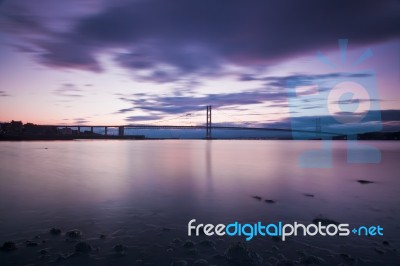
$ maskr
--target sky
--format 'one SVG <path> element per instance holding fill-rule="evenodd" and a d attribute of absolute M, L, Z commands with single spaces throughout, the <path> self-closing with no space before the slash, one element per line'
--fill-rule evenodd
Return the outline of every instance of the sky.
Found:
<path fill-rule="evenodd" d="M 140 124 L 200 125 L 205 123 L 206 105 L 213 105 L 213 123 L 224 125 L 241 125 L 263 127 L 305 127 L 304 122 L 313 124 L 316 117 L 322 118 L 327 127 L 339 128 L 360 123 L 367 129 L 400 130 L 400 15 L 400 0 L 370 1 L 331 1 L 307 0 L 303 1 L 171 0 L 75 0 L 65 1 L 43 0 L 28 1 L 18 0 L 0 0 L 0 121 L 20 120 L 40 124 L 122 125 Z"/>

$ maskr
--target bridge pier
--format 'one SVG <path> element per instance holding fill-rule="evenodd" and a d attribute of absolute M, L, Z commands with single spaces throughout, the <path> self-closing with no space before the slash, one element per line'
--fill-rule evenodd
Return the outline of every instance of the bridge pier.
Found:
<path fill-rule="evenodd" d="M 92 125 L 91 130 L 91 134 L 95 133 L 94 132 L 94 127 Z"/>
<path fill-rule="evenodd" d="M 109 135 L 108 134 L 108 127 L 105 127 L 105 136 Z"/>
<path fill-rule="evenodd" d="M 119 126 L 118 128 L 119 136 L 124 136 L 124 126 Z"/>
<path fill-rule="evenodd" d="M 81 131 L 80 132 L 80 128 L 79 126 L 77 132 L 79 135 Z"/>

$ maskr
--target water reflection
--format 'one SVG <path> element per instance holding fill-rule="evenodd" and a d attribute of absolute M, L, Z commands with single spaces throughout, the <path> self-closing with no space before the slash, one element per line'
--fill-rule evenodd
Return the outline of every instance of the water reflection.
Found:
<path fill-rule="evenodd" d="M 206 196 L 206 197 L 211 198 L 214 192 L 213 189 L 213 182 L 212 155 L 212 142 L 211 140 L 207 140 L 205 146 L 206 144 L 205 152 L 206 172 L 207 192 L 208 192 Z"/>
<path fill-rule="evenodd" d="M 346 142 L 333 142 L 333 169 L 303 169 L 298 166 L 299 155 L 306 149 L 320 146 L 316 141 L 190 141 L 172 140 L 168 141 L 83 141 L 61 142 L 0 142 L 0 214 L 0 236 L 28 228 L 50 227 L 57 223 L 82 227 L 83 220 L 95 222 L 97 227 L 89 227 L 85 230 L 116 230 L 123 225 L 129 227 L 135 224 L 138 231 L 145 224 L 162 224 L 177 228 L 185 228 L 187 221 L 193 218 L 206 222 L 257 221 L 275 221 L 279 220 L 311 222 L 317 216 L 326 216 L 335 220 L 358 224 L 363 223 L 380 224 L 393 239 L 400 239 L 398 227 L 400 201 L 398 196 L 400 192 L 398 170 L 399 142 L 368 142 L 382 150 L 381 164 L 347 165 Z M 369 185 L 362 185 L 356 182 L 357 178 L 376 181 Z M 255 200 L 254 195 L 273 200 L 273 204 Z M 311 193 L 315 197 L 307 197 L 303 195 Z"/>

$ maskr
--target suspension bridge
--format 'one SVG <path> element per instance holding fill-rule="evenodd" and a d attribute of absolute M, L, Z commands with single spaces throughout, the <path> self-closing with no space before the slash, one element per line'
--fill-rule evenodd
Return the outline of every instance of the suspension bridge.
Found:
<path fill-rule="evenodd" d="M 43 125 L 65 129 L 76 129 L 76 134 L 89 133 L 97 133 L 99 132 L 105 136 L 117 134 L 118 137 L 125 137 L 128 130 L 160 130 L 164 129 L 169 130 L 199 130 L 204 132 L 203 138 L 208 139 L 213 139 L 213 132 L 218 131 L 227 131 L 268 132 L 279 132 L 289 134 L 294 132 L 307 134 L 313 138 L 319 138 L 323 136 L 333 137 L 339 135 L 334 133 L 326 132 L 321 131 L 321 124 L 319 119 L 316 119 L 316 124 L 315 129 L 309 130 L 303 130 L 288 128 L 264 127 L 255 126 L 250 122 L 245 122 L 221 110 L 213 109 L 211 105 L 207 105 L 206 108 L 206 114 L 204 118 L 204 107 L 197 111 L 169 118 L 137 124 L 117 125 L 93 125 L 73 124 Z M 223 122 L 223 120 L 219 119 L 215 122 L 215 114 L 227 117 L 230 122 Z M 82 129 L 90 129 L 88 130 L 82 131 Z M 234 120 L 232 123 L 232 117 Z"/>

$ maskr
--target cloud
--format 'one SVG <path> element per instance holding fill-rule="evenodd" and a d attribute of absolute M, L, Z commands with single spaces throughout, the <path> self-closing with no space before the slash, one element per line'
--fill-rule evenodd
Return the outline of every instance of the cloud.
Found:
<path fill-rule="evenodd" d="M 83 124 L 91 122 L 91 121 L 86 118 L 75 118 L 73 119 L 75 124 Z"/>
<path fill-rule="evenodd" d="M 216 108 L 230 106 L 239 106 L 263 103 L 267 101 L 284 101 L 287 95 L 286 92 L 273 91 L 269 91 L 265 89 L 259 89 L 261 90 L 256 90 L 232 93 L 207 94 L 202 96 L 191 97 L 187 96 L 168 96 L 148 95 L 144 97 L 134 97 L 130 98 L 123 97 L 119 98 L 134 105 L 132 107 L 119 110 L 118 113 L 126 113 L 135 110 L 143 110 L 149 112 L 158 112 L 166 114 L 181 114 L 202 109 L 207 105 L 211 105 Z"/>
<path fill-rule="evenodd" d="M 9 97 L 10 95 L 4 91 L 0 91 L 0 97 Z"/>
<path fill-rule="evenodd" d="M 386 100 L 380 99 L 353 99 L 351 98 L 349 99 L 335 101 L 331 101 L 328 103 L 332 104 L 349 105 L 354 105 L 362 103 L 377 102 L 382 102 Z"/>
<path fill-rule="evenodd" d="M 41 41 L 36 44 L 43 50 L 38 58 L 39 62 L 45 65 L 52 67 L 68 68 L 72 68 L 91 71 L 96 72 L 101 72 L 102 68 L 95 58 L 91 55 L 93 47 L 87 47 L 68 41 L 64 42 L 61 40 L 57 41 Z"/>
<path fill-rule="evenodd" d="M 148 115 L 144 116 L 130 116 L 124 119 L 126 120 L 124 121 L 133 122 L 149 121 L 156 120 L 161 120 L 165 117 L 162 116 L 154 115 Z"/>
<path fill-rule="evenodd" d="M 122 95 L 118 94 L 119 99 L 131 104 L 131 107 L 118 110 L 117 112 L 122 114 L 131 112 L 135 110 L 140 110 L 148 112 L 155 112 L 167 114 L 182 114 L 188 112 L 196 111 L 203 108 L 207 105 L 211 105 L 216 108 L 222 108 L 226 107 L 233 108 L 244 107 L 248 105 L 261 104 L 267 103 L 267 107 L 277 107 L 288 108 L 287 101 L 288 97 L 295 97 L 304 95 L 308 95 L 313 88 L 306 89 L 300 92 L 289 92 L 285 90 L 286 84 L 286 80 L 293 79 L 306 80 L 310 81 L 328 79 L 332 78 L 353 77 L 353 74 L 343 73 L 329 73 L 320 75 L 304 75 L 298 74 L 294 75 L 282 76 L 262 77 L 258 79 L 265 81 L 265 85 L 260 88 L 238 92 L 212 94 L 212 93 L 199 96 L 172 95 L 148 94 L 137 93 L 129 95 Z M 301 104 L 299 107 L 305 109 L 312 109 L 319 108 L 324 99 L 316 97 L 312 99 L 303 99 L 304 102 L 311 102 L 306 106 Z M 360 77 L 369 77 L 369 74 L 355 74 Z M 326 90 L 326 88 L 319 88 L 319 90 Z"/>
<path fill-rule="evenodd" d="M 321 50 L 328 50 L 337 47 L 336 40 L 340 38 L 349 38 L 353 46 L 375 43 L 397 38 L 398 32 L 400 6 L 396 0 L 376 1 L 349 1 L 341 0 L 329 2 L 316 0 L 296 1 L 265 1 L 249 2 L 234 0 L 219 1 L 209 0 L 198 1 L 176 0 L 169 1 L 159 0 L 135 1 L 116 0 L 111 3 L 107 1 L 101 1 L 94 7 L 67 1 L 58 6 L 48 1 L 16 1 L 19 5 L 5 2 L 2 7 L 1 17 L 3 29 L 21 38 L 24 46 L 34 50 L 39 62 L 52 67 L 81 69 L 98 72 L 104 70 L 97 58 L 101 53 L 111 53 L 114 57 L 115 62 L 132 73 L 135 78 L 163 82 L 176 81 L 183 77 L 222 75 L 227 65 L 250 67 L 261 65 L 269 65 L 290 57 Z M 242 76 L 243 80 L 251 80 L 250 76 Z"/>
<path fill-rule="evenodd" d="M 70 98 L 77 98 L 84 97 L 82 94 L 82 90 L 77 87 L 76 86 L 76 85 L 70 83 L 66 83 L 64 84 L 63 84 L 57 89 L 53 91 L 57 96 L 60 96 Z"/>
<path fill-rule="evenodd" d="M 371 73 L 350 73 L 334 72 L 336 73 L 318 74 L 306 74 L 308 75 L 300 74 L 296 74 L 284 76 L 275 76 L 259 77 L 250 75 L 246 75 L 244 80 L 243 77 L 239 77 L 239 80 L 246 81 L 252 80 L 256 80 L 265 81 L 266 85 L 284 88 L 286 87 L 286 82 L 289 80 L 298 80 L 310 82 L 319 81 L 342 78 L 364 78 L 371 77 Z"/>

